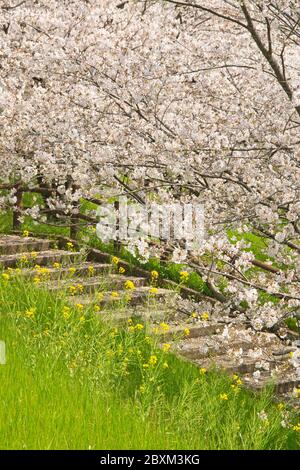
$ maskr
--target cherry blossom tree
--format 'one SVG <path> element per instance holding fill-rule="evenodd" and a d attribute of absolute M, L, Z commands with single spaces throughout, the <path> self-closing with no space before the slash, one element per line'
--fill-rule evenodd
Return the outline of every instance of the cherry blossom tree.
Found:
<path fill-rule="evenodd" d="M 248 316 L 255 327 L 277 328 L 284 316 L 297 314 L 300 304 L 299 274 L 300 192 L 299 144 L 300 104 L 300 12 L 297 1 L 153 0 L 76 0 L 5 0 L 0 8 L 0 38 L 1 50 L 0 87 L 1 132 L 0 139 L 1 185 L 9 191 L 0 200 L 1 208 L 17 205 L 20 188 L 44 194 L 48 212 L 76 215 L 81 197 L 103 200 L 109 196 L 127 193 L 144 205 L 150 199 L 159 202 L 204 203 L 207 238 L 198 249 L 186 251 L 180 244 L 169 246 L 175 259 L 183 260 L 203 277 L 216 301 L 214 309 Z M 264 244 L 260 259 L 256 259 L 243 235 L 246 231 L 261 236 Z M 37 204 L 28 212 L 40 221 L 45 211 Z M 154 247 L 142 240 L 143 254 L 150 256 Z M 166 245 L 156 244 L 158 252 Z"/>

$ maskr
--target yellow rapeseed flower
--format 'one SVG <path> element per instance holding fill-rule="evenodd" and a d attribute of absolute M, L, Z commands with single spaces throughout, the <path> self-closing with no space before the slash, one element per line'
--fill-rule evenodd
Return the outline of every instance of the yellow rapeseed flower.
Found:
<path fill-rule="evenodd" d="M 58 269 L 62 268 L 61 267 L 61 263 L 58 262 L 54 262 L 53 264 L 53 268 Z"/>
<path fill-rule="evenodd" d="M 165 343 L 164 345 L 163 343 L 162 349 L 164 352 L 168 352 L 170 349 L 171 345 L 169 343 Z"/>
<path fill-rule="evenodd" d="M 30 253 L 30 257 L 34 260 L 37 258 L 38 254 L 38 253 L 34 251 Z"/>
<path fill-rule="evenodd" d="M 75 305 L 78 310 L 83 310 L 84 307 L 83 306 L 81 303 L 78 303 Z"/>
<path fill-rule="evenodd" d="M 74 244 L 71 242 L 67 242 L 67 249 L 69 249 L 69 250 L 73 248 L 74 248 Z"/>
<path fill-rule="evenodd" d="M 36 309 L 35 307 L 31 307 L 31 308 L 26 310 L 25 312 L 25 316 L 28 318 L 34 318 L 34 317 L 36 313 Z"/>
<path fill-rule="evenodd" d="M 199 372 L 201 375 L 205 375 L 207 373 L 207 369 L 203 367 L 204 368 L 200 368 L 199 371 Z"/>
<path fill-rule="evenodd" d="M 36 284 L 39 284 L 41 281 L 40 277 L 36 276 L 33 278 L 33 282 Z"/>
<path fill-rule="evenodd" d="M 184 331 L 184 336 L 189 336 L 190 334 L 190 329 L 189 328 L 185 328 Z"/>
<path fill-rule="evenodd" d="M 85 321 L 85 317 L 83 314 L 79 319 L 80 323 L 84 323 Z"/>
<path fill-rule="evenodd" d="M 99 312 L 101 310 L 99 306 L 100 305 L 94 305 L 94 310 L 95 312 Z"/>
<path fill-rule="evenodd" d="M 7 273 L 2 273 L 2 277 L 4 281 L 8 281 L 10 279 L 10 275 Z"/>
<path fill-rule="evenodd" d="M 169 367 L 168 363 L 166 362 L 163 363 L 163 368 L 166 369 Z"/>
<path fill-rule="evenodd" d="M 143 330 L 144 329 L 144 325 L 143 324 L 139 324 L 139 323 L 134 327 L 138 330 Z"/>
<path fill-rule="evenodd" d="M 104 298 L 104 294 L 102 292 L 98 292 L 96 295 L 98 301 L 102 301 Z"/>
<path fill-rule="evenodd" d="M 119 272 L 120 274 L 124 274 L 125 273 L 125 269 L 121 266 L 120 268 L 119 266 Z"/>
<path fill-rule="evenodd" d="M 29 235 L 29 231 L 28 230 L 24 230 L 23 233 L 23 237 L 27 238 Z"/>
<path fill-rule="evenodd" d="M 293 430 L 296 432 L 300 432 L 300 421 L 297 425 L 293 426 Z"/>
<path fill-rule="evenodd" d="M 63 311 L 63 315 L 65 319 L 68 319 L 70 317 L 71 313 L 71 311 L 69 307 L 68 306 L 64 306 Z"/>
<path fill-rule="evenodd" d="M 225 393 L 221 393 L 219 396 L 220 400 L 227 401 L 228 399 L 228 395 Z"/>
<path fill-rule="evenodd" d="M 168 330 L 170 329 L 169 325 L 164 322 L 161 322 L 160 325 L 161 330 L 164 332 L 170 331 Z"/>
<path fill-rule="evenodd" d="M 119 293 L 116 291 L 112 291 L 111 294 L 111 298 L 118 298 L 119 297 Z"/>
<path fill-rule="evenodd" d="M 153 287 L 149 289 L 150 296 L 151 295 L 156 295 L 158 293 L 158 289 L 155 287 Z"/>
<path fill-rule="evenodd" d="M 71 274 L 75 274 L 76 270 L 76 268 L 72 267 L 71 266 L 68 270 Z"/>
<path fill-rule="evenodd" d="M 88 274 L 92 276 L 93 274 L 94 276 L 95 269 L 93 265 L 89 265 L 88 268 Z"/>
<path fill-rule="evenodd" d="M 156 282 L 159 276 L 159 274 L 156 270 L 152 270 L 151 273 L 151 278 L 152 282 Z"/>

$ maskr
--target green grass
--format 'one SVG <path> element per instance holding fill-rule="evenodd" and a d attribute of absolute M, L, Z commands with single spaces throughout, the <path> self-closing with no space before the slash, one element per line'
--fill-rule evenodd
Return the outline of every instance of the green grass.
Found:
<path fill-rule="evenodd" d="M 197 368 L 158 348 L 155 337 L 149 339 L 143 328 L 132 325 L 116 328 L 95 316 L 91 308 L 64 310 L 66 299 L 55 296 L 17 278 L 6 281 L 0 277 L 0 339 L 6 341 L 7 363 L 0 366 L 0 449 L 233 449 L 299 449 L 299 434 L 291 429 L 300 419 L 288 409 L 280 410 L 272 401 L 272 389 L 256 395 L 242 388 L 237 391 L 230 386 L 235 382 L 231 377 L 212 371 L 201 374 Z M 268 420 L 263 420 L 258 416 L 264 410 Z M 283 418 L 289 424 L 286 429 L 281 424 Z M 228 400 L 221 400 L 220 394 L 227 394 Z"/>

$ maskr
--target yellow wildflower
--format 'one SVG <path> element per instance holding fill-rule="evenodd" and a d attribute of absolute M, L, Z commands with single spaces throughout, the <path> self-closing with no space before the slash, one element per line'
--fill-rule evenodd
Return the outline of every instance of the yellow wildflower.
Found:
<path fill-rule="evenodd" d="M 69 318 L 71 314 L 70 312 L 70 308 L 68 306 L 64 306 L 63 311 L 63 315 L 65 319 L 68 319 Z"/>
<path fill-rule="evenodd" d="M 67 242 L 67 249 L 72 250 L 70 249 L 74 248 L 74 244 L 71 242 Z"/>
<path fill-rule="evenodd" d="M 36 259 L 38 255 L 38 253 L 34 251 L 30 253 L 30 257 L 33 259 Z"/>
<path fill-rule="evenodd" d="M 158 293 L 158 289 L 155 287 L 153 287 L 150 289 L 149 290 L 150 295 L 156 295 Z"/>
<path fill-rule="evenodd" d="M 118 298 L 119 297 L 119 293 L 116 291 L 112 291 L 111 294 L 111 298 Z"/>
<path fill-rule="evenodd" d="M 184 336 L 189 336 L 190 334 L 190 329 L 189 328 L 185 328 L 184 331 Z"/>
<path fill-rule="evenodd" d="M 144 394 L 146 390 L 146 389 L 145 385 L 141 385 L 139 388 L 140 393 Z"/>
<path fill-rule="evenodd" d="M 207 373 L 207 369 L 203 367 L 204 368 L 200 368 L 199 372 L 201 375 L 205 375 Z"/>
<path fill-rule="evenodd" d="M 68 270 L 71 274 L 75 274 L 76 270 L 76 268 L 72 267 L 71 266 Z"/>
<path fill-rule="evenodd" d="M 138 330 L 143 330 L 144 329 L 144 325 L 143 324 L 139 324 L 139 323 L 134 327 Z"/>
<path fill-rule="evenodd" d="M 164 332 L 170 331 L 168 330 L 170 329 L 169 325 L 164 322 L 161 322 L 160 325 L 161 330 Z"/>
<path fill-rule="evenodd" d="M 24 230 L 23 233 L 23 237 L 25 237 L 25 238 L 29 237 L 29 231 L 28 230 Z"/>
<path fill-rule="evenodd" d="M 158 360 L 156 355 L 151 355 L 149 360 L 149 364 L 151 365 L 155 365 L 157 364 L 157 360 Z"/>
<path fill-rule="evenodd" d="M 198 318 L 198 314 L 195 312 L 194 311 L 191 315 L 192 318 Z"/>
<path fill-rule="evenodd" d="M 53 268 L 58 269 L 62 268 L 61 267 L 61 263 L 58 262 L 54 262 L 53 264 Z"/>
<path fill-rule="evenodd" d="M 293 430 L 296 432 L 300 432 L 300 421 L 297 425 L 293 426 Z"/>
<path fill-rule="evenodd" d="M 43 276 L 44 277 L 48 277 L 50 274 L 50 270 L 48 268 L 44 267 L 45 268 L 41 268 L 37 270 L 39 275 Z"/>
<path fill-rule="evenodd" d="M 124 285 L 125 289 L 130 290 L 131 290 L 135 289 L 135 285 L 134 284 L 131 280 L 127 280 Z"/>
<path fill-rule="evenodd" d="M 35 284 L 39 284 L 41 281 L 41 279 L 37 276 L 36 275 L 33 279 L 33 281 Z"/>
<path fill-rule="evenodd" d="M 114 256 L 112 258 L 112 263 L 117 266 L 119 264 L 120 260 L 118 257 Z"/>
<path fill-rule="evenodd" d="M 221 393 L 219 396 L 220 400 L 227 401 L 228 399 L 228 395 L 225 393 Z"/>
<path fill-rule="evenodd" d="M 96 296 L 98 301 L 102 301 L 104 298 L 104 294 L 102 292 L 98 292 Z"/>
<path fill-rule="evenodd" d="M 128 292 L 124 297 L 124 301 L 128 303 L 131 302 L 132 298 L 132 297 Z"/>
<path fill-rule="evenodd" d="M 78 310 L 83 310 L 83 308 L 84 308 L 82 304 L 78 303 L 75 305 Z"/>
<path fill-rule="evenodd" d="M 22 255 L 20 258 L 21 263 L 27 263 L 28 261 L 28 259 L 26 255 Z"/>
<path fill-rule="evenodd" d="M 159 274 L 156 270 L 152 270 L 151 273 L 151 280 L 154 282 L 156 282 L 159 276 Z"/>
<path fill-rule="evenodd" d="M 83 314 L 79 319 L 80 323 L 84 323 L 85 321 L 85 317 Z"/>
<path fill-rule="evenodd" d="M 94 305 L 94 310 L 95 312 L 99 312 L 101 310 L 99 306 L 98 305 Z"/>
<path fill-rule="evenodd" d="M 167 362 L 164 362 L 162 367 L 165 369 L 167 369 L 169 366 Z"/>
<path fill-rule="evenodd" d="M 279 411 L 283 411 L 281 410 L 285 409 L 285 404 L 281 402 L 281 403 L 278 404 L 277 407 Z"/>
<path fill-rule="evenodd" d="M 34 317 L 36 313 L 36 309 L 35 307 L 31 307 L 31 308 L 25 311 L 25 316 L 28 318 L 34 318 Z"/>
<path fill-rule="evenodd" d="M 133 321 L 130 317 L 128 320 L 128 325 L 130 325 L 134 322 Z"/>
<path fill-rule="evenodd" d="M 2 277 L 4 281 L 8 281 L 10 279 L 10 275 L 6 273 L 2 273 Z"/>
<path fill-rule="evenodd" d="M 205 312 L 201 314 L 201 318 L 203 321 L 207 321 L 209 318 L 209 313 L 207 312 Z"/>
<path fill-rule="evenodd" d="M 293 393 L 293 397 L 296 398 L 300 398 L 300 388 L 294 388 Z"/>
<path fill-rule="evenodd" d="M 125 272 L 125 269 L 121 266 L 119 269 L 119 273 L 122 274 L 126 273 Z"/>
<path fill-rule="evenodd" d="M 92 276 L 93 274 L 94 276 L 95 269 L 93 265 L 89 265 L 88 268 L 88 274 Z"/>
<path fill-rule="evenodd" d="M 189 273 L 186 271 L 181 271 L 180 274 L 180 281 L 182 282 L 186 282 L 189 278 Z"/>
<path fill-rule="evenodd" d="M 162 349 L 164 352 L 168 352 L 170 349 L 171 345 L 169 343 L 165 343 L 164 345 L 163 343 Z"/>

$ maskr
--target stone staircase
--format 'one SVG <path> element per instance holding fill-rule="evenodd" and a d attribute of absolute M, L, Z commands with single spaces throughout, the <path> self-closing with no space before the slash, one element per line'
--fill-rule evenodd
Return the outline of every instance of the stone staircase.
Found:
<path fill-rule="evenodd" d="M 175 290 L 157 287 L 154 293 L 146 276 L 130 274 L 128 269 L 123 275 L 115 272 L 107 254 L 100 254 L 95 257 L 78 251 L 65 241 L 57 243 L 49 239 L 29 237 L 22 237 L 15 235 L 1 235 L 0 240 L 0 269 L 20 267 L 20 275 L 36 280 L 38 285 L 48 289 L 54 293 L 62 291 L 69 297 L 69 303 L 93 306 L 97 315 L 112 315 L 116 322 L 122 322 L 134 317 L 144 320 L 148 333 L 159 335 L 161 344 L 169 343 L 171 351 L 203 368 L 217 367 L 231 374 L 239 374 L 245 385 L 255 390 L 261 389 L 268 384 L 274 385 L 279 398 L 290 401 L 296 406 L 300 404 L 300 368 L 295 366 L 295 357 L 300 356 L 299 338 L 296 334 L 287 330 L 284 339 L 271 333 L 254 331 L 244 319 L 211 316 L 184 311 L 181 307 L 181 298 Z M 126 289 L 128 281 L 134 284 L 134 289 Z M 33 268 L 29 266 L 40 266 Z"/>

